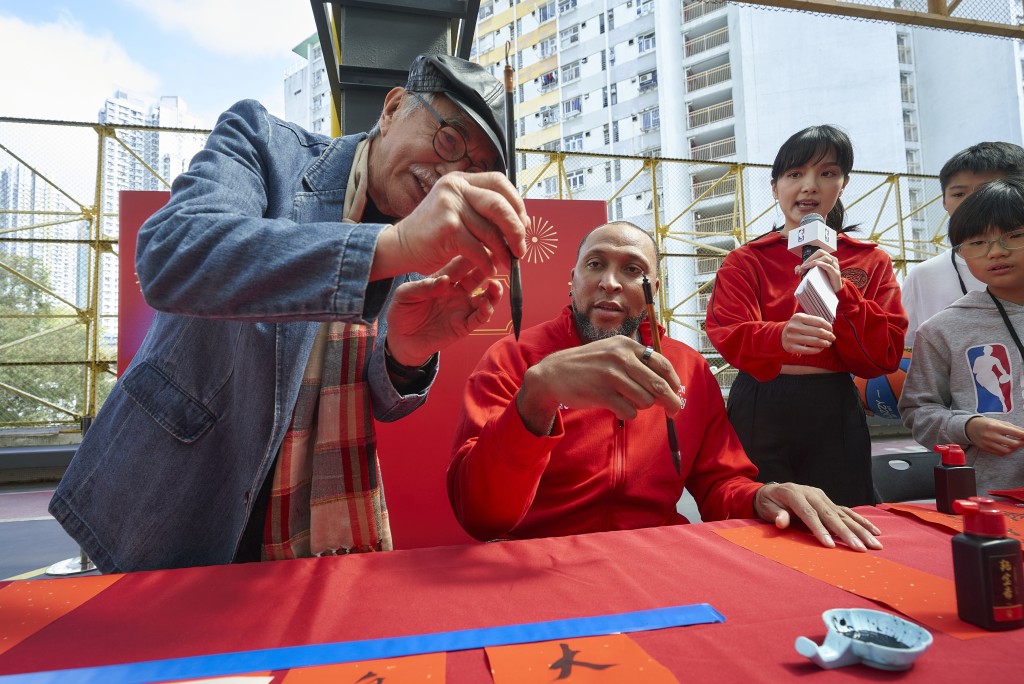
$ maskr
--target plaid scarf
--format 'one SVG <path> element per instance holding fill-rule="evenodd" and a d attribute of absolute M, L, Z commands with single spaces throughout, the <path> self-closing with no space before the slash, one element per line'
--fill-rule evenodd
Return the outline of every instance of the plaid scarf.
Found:
<path fill-rule="evenodd" d="M 364 372 L 374 345 L 377 324 L 363 325 L 333 322 L 320 325 L 304 374 L 294 412 L 275 462 L 271 495 L 264 528 L 263 560 L 269 560 L 392 549 L 392 544 L 377 455 L 369 385 Z M 357 149 L 346 195 L 344 219 L 351 221 L 361 216 L 366 205 L 366 162 L 369 143 L 363 141 Z"/>

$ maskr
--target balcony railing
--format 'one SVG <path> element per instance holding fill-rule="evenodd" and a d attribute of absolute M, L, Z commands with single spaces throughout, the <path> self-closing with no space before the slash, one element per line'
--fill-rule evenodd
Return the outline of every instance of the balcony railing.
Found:
<path fill-rule="evenodd" d="M 735 176 L 724 179 L 711 179 L 702 181 L 694 180 L 692 184 L 693 197 L 695 198 L 703 196 L 704 199 L 716 198 L 722 196 L 735 194 L 736 186 Z"/>
<path fill-rule="evenodd" d="M 732 231 L 734 226 L 733 218 L 731 214 L 699 218 L 695 218 L 693 222 L 696 233 L 728 233 Z"/>
<path fill-rule="evenodd" d="M 716 67 L 691 75 L 687 76 L 687 91 L 692 92 L 724 82 L 731 79 L 731 64 L 727 63 L 720 66 Z"/>
<path fill-rule="evenodd" d="M 691 160 L 708 161 L 718 159 L 736 154 L 736 146 L 735 137 L 730 137 L 725 139 L 701 145 L 698 145 L 691 148 Z"/>
<path fill-rule="evenodd" d="M 729 33 L 728 26 L 686 41 L 684 45 L 685 51 L 685 55 L 688 57 L 699 54 L 728 43 L 729 39 Z"/>
<path fill-rule="evenodd" d="M 711 0 L 697 0 L 699 1 L 685 5 L 683 9 L 683 18 L 684 22 L 692 21 L 710 13 L 723 9 L 727 6 L 726 2 Z"/>
<path fill-rule="evenodd" d="M 705 275 L 716 273 L 723 261 L 724 257 L 722 256 L 716 256 L 712 257 L 698 257 L 696 261 L 696 270 L 698 274 Z"/>
<path fill-rule="evenodd" d="M 733 117 L 733 101 L 729 100 L 718 104 L 691 111 L 688 116 L 689 129 L 692 129 L 704 126 Z"/>

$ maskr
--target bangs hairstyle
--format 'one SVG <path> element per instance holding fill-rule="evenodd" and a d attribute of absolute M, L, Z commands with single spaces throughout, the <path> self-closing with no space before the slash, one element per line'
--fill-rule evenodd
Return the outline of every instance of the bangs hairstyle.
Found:
<path fill-rule="evenodd" d="M 951 245 L 955 246 L 967 240 L 983 235 L 993 229 L 997 229 L 1002 233 L 1010 232 L 1024 227 L 1024 177 L 1015 176 L 986 183 L 964 200 L 962 204 L 954 211 L 949 223 L 949 238 Z"/>
<path fill-rule="evenodd" d="M 853 167 L 854 157 L 852 144 L 846 133 L 832 125 L 819 125 L 806 128 L 791 136 L 780 148 L 772 167 L 771 177 L 773 187 L 782 175 L 790 169 L 808 164 L 815 164 L 834 153 L 836 161 L 844 177 L 848 178 Z M 845 211 L 839 199 L 825 218 L 826 224 L 839 233 L 851 230 L 856 226 L 843 227 Z"/>

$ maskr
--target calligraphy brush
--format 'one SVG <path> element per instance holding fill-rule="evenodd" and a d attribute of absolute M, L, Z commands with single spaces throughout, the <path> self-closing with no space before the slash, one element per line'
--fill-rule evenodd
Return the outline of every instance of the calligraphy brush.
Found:
<path fill-rule="evenodd" d="M 507 177 L 513 186 L 517 188 L 515 152 L 516 124 L 514 109 L 514 71 L 509 60 L 509 54 L 512 43 L 506 42 L 506 64 L 504 70 L 504 78 L 506 101 L 507 171 Z M 510 263 L 510 294 L 511 316 L 515 337 L 518 341 L 521 328 L 523 301 L 520 266 L 518 257 L 511 256 Z"/>
<path fill-rule="evenodd" d="M 647 308 L 648 318 L 650 325 L 653 349 L 658 353 L 662 352 L 659 333 L 654 304 L 652 288 L 646 274 L 644 274 L 642 284 Z M 681 456 L 678 443 L 678 439 L 673 420 L 670 416 L 666 416 L 668 440 L 672 458 L 677 474 L 681 474 Z"/>

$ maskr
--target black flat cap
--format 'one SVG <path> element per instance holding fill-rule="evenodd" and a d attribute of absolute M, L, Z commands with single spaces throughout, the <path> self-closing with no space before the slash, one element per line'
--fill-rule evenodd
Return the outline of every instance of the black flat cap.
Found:
<path fill-rule="evenodd" d="M 420 93 L 437 92 L 445 94 L 464 112 L 474 120 L 488 136 L 499 153 L 500 170 L 504 171 L 507 163 L 506 136 L 506 118 L 504 85 L 480 65 L 446 54 L 424 54 L 418 56 L 410 67 L 406 90 Z"/>

